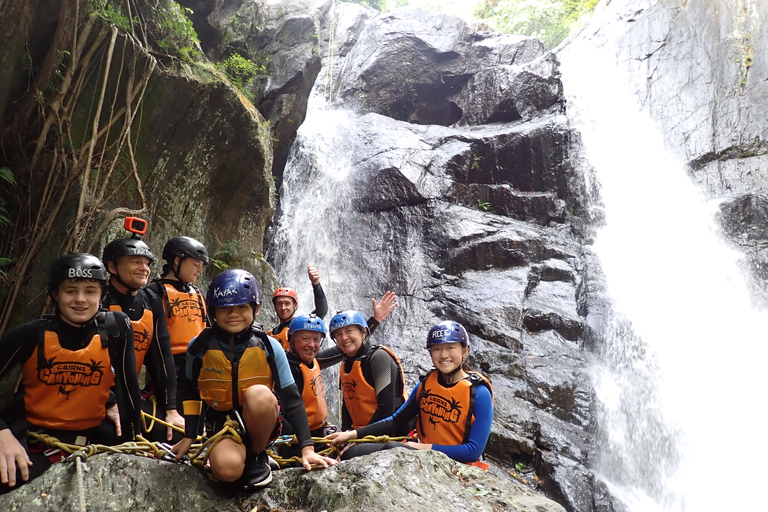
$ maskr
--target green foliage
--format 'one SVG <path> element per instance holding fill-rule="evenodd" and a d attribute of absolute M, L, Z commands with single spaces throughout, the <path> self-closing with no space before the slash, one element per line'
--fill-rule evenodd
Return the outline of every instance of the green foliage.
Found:
<path fill-rule="evenodd" d="M 237 255 L 239 251 L 239 245 L 237 241 L 229 241 L 222 245 L 220 249 L 213 253 L 210 257 L 211 264 L 217 271 L 216 273 L 232 268 L 234 268 L 233 264 L 237 259 Z"/>
<path fill-rule="evenodd" d="M 472 159 L 471 169 L 474 170 L 479 170 L 480 168 L 480 163 L 483 159 L 483 156 L 480 156 L 473 154 Z"/>
<path fill-rule="evenodd" d="M 478 6 L 475 12 L 476 16 L 489 22 L 499 31 L 533 36 L 539 38 L 548 49 L 555 47 L 566 38 L 582 16 L 592 12 L 599 0 L 483 0 Z"/>
<path fill-rule="evenodd" d="M 525 464 L 522 462 L 517 462 L 514 467 L 516 471 L 521 472 L 525 469 Z"/>
<path fill-rule="evenodd" d="M 131 33 L 134 27 L 138 25 L 138 18 L 129 18 L 124 11 L 121 4 L 116 2 L 112 2 L 108 0 L 90 0 L 89 5 L 92 11 L 96 12 L 103 20 L 109 24 L 114 24 L 121 32 Z"/>
<path fill-rule="evenodd" d="M 250 95 L 246 92 L 246 85 L 252 78 L 258 74 L 262 74 L 266 73 L 266 69 L 264 65 L 260 65 L 253 61 L 244 57 L 237 53 L 233 53 L 224 61 L 215 64 L 216 68 L 223 72 L 228 78 L 233 85 L 245 93 L 250 99 Z"/>
<path fill-rule="evenodd" d="M 489 211 L 491 204 L 492 203 L 484 201 L 478 197 L 477 202 L 479 207 L 484 211 Z"/>
<path fill-rule="evenodd" d="M 191 10 L 184 8 L 171 1 L 166 3 L 161 1 L 153 11 L 157 25 L 158 33 L 156 37 L 158 46 L 167 53 L 171 54 L 176 53 L 184 62 L 192 62 L 194 58 L 200 55 L 199 46 L 200 42 L 191 20 L 185 13 L 192 14 Z"/>

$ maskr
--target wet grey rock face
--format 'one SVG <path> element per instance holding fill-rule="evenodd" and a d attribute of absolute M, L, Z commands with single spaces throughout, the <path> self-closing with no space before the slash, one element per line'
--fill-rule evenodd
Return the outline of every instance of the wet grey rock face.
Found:
<path fill-rule="evenodd" d="M 269 486 L 254 493 L 243 492 L 233 485 L 210 482 L 202 471 L 189 466 L 128 455 L 104 455 L 91 458 L 84 465 L 84 494 L 88 510 L 113 511 L 144 510 L 169 510 L 233 512 L 259 510 L 289 510 L 296 511 L 323 510 L 345 511 L 380 510 L 409 512 L 415 510 L 483 511 L 516 510 L 523 512 L 562 512 L 562 507 L 523 486 L 456 462 L 439 453 L 395 449 L 341 463 L 332 468 L 307 472 L 303 469 L 287 469 L 275 472 Z M 79 511 L 79 484 L 74 461 L 55 465 L 36 480 L 0 498 L 0 508 L 9 511 Z"/>
<path fill-rule="evenodd" d="M 562 109 L 561 86 L 556 74 L 556 61 L 553 55 L 534 63 L 546 53 L 540 42 L 532 38 L 475 32 L 460 18 L 408 7 L 380 16 L 368 24 L 344 63 L 340 74 L 339 97 L 347 106 L 351 103 L 364 112 L 373 112 L 417 124 L 478 124 L 530 119 L 544 112 L 556 112 Z"/>
<path fill-rule="evenodd" d="M 477 33 L 458 19 L 418 10 L 400 10 L 372 19 L 359 33 L 334 38 L 340 52 L 327 55 L 303 126 L 289 156 L 281 199 L 281 214 L 273 243 L 275 268 L 298 267 L 301 261 L 325 253 L 335 294 L 335 309 L 365 308 L 375 294 L 394 289 L 401 298 L 396 312 L 377 329 L 373 342 L 390 346 L 402 360 L 410 390 L 432 365 L 423 346 L 427 330 L 439 320 L 454 319 L 466 326 L 471 336 L 470 365 L 489 375 L 494 387 L 495 419 L 486 453 L 507 470 L 521 461 L 535 486 L 570 510 L 592 511 L 594 478 L 588 467 L 593 392 L 587 370 L 589 358 L 585 350 L 589 312 L 585 270 L 592 263 L 580 215 L 585 211 L 586 185 L 571 167 L 571 131 L 565 115 L 557 59 L 532 38 Z M 339 11 L 336 26 L 351 26 L 358 12 Z M 312 235 L 300 220 L 302 208 L 308 209 Z M 428 92 L 413 101 L 409 86 Z M 330 111 L 324 92 L 334 83 Z M 281 253 L 288 239 L 297 249 Z M 332 240 L 332 248 L 317 239 Z"/>

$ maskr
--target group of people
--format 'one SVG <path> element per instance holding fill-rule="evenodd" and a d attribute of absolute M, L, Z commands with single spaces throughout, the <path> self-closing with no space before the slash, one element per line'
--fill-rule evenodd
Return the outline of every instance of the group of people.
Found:
<path fill-rule="evenodd" d="M 213 479 L 241 484 L 246 490 L 267 485 L 273 477 L 267 446 L 281 435 L 294 434 L 298 443 L 283 448 L 280 456 L 295 456 L 307 470 L 334 465 L 339 461 L 316 453 L 313 437 L 343 448 L 341 460 L 394 447 L 438 450 L 461 462 L 474 463 L 480 459 L 489 436 L 493 410 L 490 382 L 466 366 L 470 340 L 464 327 L 453 321 L 440 322 L 429 331 L 426 346 L 435 367 L 408 396 L 401 362 L 389 348 L 371 343 L 370 335 L 397 305 L 397 296 L 390 292 L 372 303 L 373 315 L 367 319 L 357 310 L 342 311 L 332 317 L 326 330 L 327 304 L 317 269 L 307 266 L 315 300 L 313 313 L 298 315 L 299 295 L 291 288 L 279 287 L 271 298 L 280 323 L 268 332 L 255 322 L 262 303 L 260 285 L 252 274 L 242 269 L 228 269 L 213 277 L 205 296 L 193 285 L 210 259 L 202 243 L 189 237 L 174 237 L 165 244 L 161 277 L 149 283 L 154 254 L 138 236 L 115 240 L 106 246 L 101 259 L 86 253 L 68 254 L 56 260 L 49 273 L 48 292 L 55 309 L 53 315 L 22 325 L 0 339 L 0 379 L 20 365 L 22 374 L 11 402 L 0 414 L 0 494 L 38 476 L 61 455 L 27 434 L 36 431 L 79 446 L 94 443 L 113 445 L 142 436 L 152 441 L 173 443 L 171 452 L 181 461 L 199 435 L 216 433 L 234 422 L 237 434 L 223 437 L 205 453 Z M 340 363 L 341 432 L 328 423 L 321 369 Z M 369 435 L 408 436 L 416 426 L 410 442 L 358 445 L 349 441 Z M 336 345 L 320 350 L 327 332 Z M 140 389 L 139 374 L 146 367 L 145 386 Z"/>

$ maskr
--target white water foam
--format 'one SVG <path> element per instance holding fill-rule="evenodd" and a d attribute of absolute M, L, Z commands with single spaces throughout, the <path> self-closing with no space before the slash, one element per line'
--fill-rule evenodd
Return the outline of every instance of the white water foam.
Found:
<path fill-rule="evenodd" d="M 607 335 L 605 366 L 595 369 L 595 384 L 602 411 L 599 421 L 605 440 L 594 470 L 631 511 L 695 511 L 752 509 L 758 502 L 754 493 L 765 478 L 762 407 L 768 387 L 763 366 L 766 356 L 765 330 L 768 325 L 766 313 L 753 309 L 742 271 L 743 257 L 724 244 L 713 221 L 718 205 L 705 199 L 686 174 L 685 165 L 667 150 L 659 130 L 629 91 L 628 78 L 617 71 L 615 59 L 584 44 L 572 44 L 561 53 L 563 79 L 571 121 L 582 134 L 586 159 L 595 169 L 607 222 L 598 234 L 594 249 L 599 257 L 620 319 Z"/>

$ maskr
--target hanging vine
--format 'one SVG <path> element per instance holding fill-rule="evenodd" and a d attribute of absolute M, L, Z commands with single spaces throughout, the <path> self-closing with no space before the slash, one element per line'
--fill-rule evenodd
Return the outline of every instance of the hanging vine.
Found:
<path fill-rule="evenodd" d="M 26 109 L 20 109 L 15 127 L 24 126 L 36 131 L 26 140 L 33 140 L 31 155 L 28 159 L 27 199 L 26 208 L 20 208 L 10 243 L 4 242 L 2 254 L 14 254 L 15 263 L 4 277 L 8 287 L 0 316 L 0 336 L 6 330 L 16 302 L 32 265 L 43 246 L 50 241 L 55 226 L 66 220 L 67 230 L 61 253 L 91 250 L 114 219 L 121 215 L 140 215 L 146 211 L 147 203 L 134 149 L 139 133 L 140 114 L 145 93 L 158 63 L 156 56 L 167 57 L 167 48 L 157 50 L 159 37 L 168 39 L 168 19 L 179 20 L 179 6 L 166 0 L 149 5 L 145 0 L 72 0 L 63 7 L 56 35 L 40 73 L 28 98 Z M 74 198 L 78 199 L 74 215 L 67 219 L 62 218 L 64 206 Z M 127 192 L 132 197 L 133 207 L 119 204 L 114 195 Z M 158 12 L 165 27 L 153 27 L 147 20 L 148 14 Z M 13 130 L 6 130 L 2 137 L 4 148 Z M 174 21 L 186 30 L 192 26 L 182 21 Z M 180 41 L 189 41 L 188 34 L 177 35 Z M 186 46 L 183 55 L 189 58 L 190 48 Z"/>

